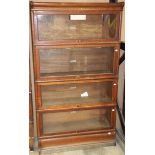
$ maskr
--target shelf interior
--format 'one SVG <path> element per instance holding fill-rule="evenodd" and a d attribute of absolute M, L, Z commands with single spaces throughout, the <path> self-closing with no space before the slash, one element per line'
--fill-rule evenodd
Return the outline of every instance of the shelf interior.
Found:
<path fill-rule="evenodd" d="M 71 111 L 67 112 L 51 113 L 44 113 L 43 116 L 43 132 L 44 134 L 53 133 L 76 131 L 100 129 L 108 128 L 111 127 L 111 110 L 110 108 L 106 108 L 104 109 L 97 109 L 89 110 Z"/>
<path fill-rule="evenodd" d="M 53 85 L 49 85 L 41 86 L 42 105 L 44 106 L 48 106 L 53 105 L 51 106 L 58 105 L 65 105 L 82 104 L 84 103 L 93 104 L 101 102 L 107 103 L 105 102 L 111 102 L 112 100 L 112 82 L 110 81 L 106 82 L 102 82 L 90 83 L 81 83 L 71 84 Z"/>
<path fill-rule="evenodd" d="M 71 48 L 43 49 L 39 49 L 40 67 L 40 75 L 41 77 L 52 76 L 58 76 L 73 75 L 96 74 L 105 73 L 105 74 L 109 73 L 113 73 L 113 69 L 114 51 L 114 47 L 101 47 L 97 48 Z"/>
<path fill-rule="evenodd" d="M 69 40 L 78 39 L 116 39 L 118 38 L 117 27 L 117 14 L 100 14 L 92 15 L 86 14 L 88 15 L 81 15 L 86 19 L 82 19 L 72 20 L 72 19 L 71 15 L 66 15 L 60 14 L 62 15 L 56 14 L 58 15 L 37 15 L 38 33 L 39 40 L 43 40 L 47 41 L 52 40 L 66 40 L 71 39 Z"/>

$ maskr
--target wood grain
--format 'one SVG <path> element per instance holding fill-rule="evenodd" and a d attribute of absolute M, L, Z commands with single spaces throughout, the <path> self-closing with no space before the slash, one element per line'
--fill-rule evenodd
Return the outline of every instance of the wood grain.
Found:
<path fill-rule="evenodd" d="M 30 121 L 29 124 L 29 148 L 32 149 L 33 149 L 34 141 L 34 134 L 33 129 L 34 131 L 33 126 L 33 122 Z"/>
<path fill-rule="evenodd" d="M 40 148 L 44 148 L 49 147 L 57 146 L 76 144 L 87 144 L 97 142 L 105 142 L 109 143 L 107 142 L 114 140 L 116 135 L 115 136 L 115 132 L 111 132 L 110 136 L 108 133 L 109 132 L 104 132 L 106 133 L 95 134 L 87 135 L 79 136 L 81 135 L 76 136 L 72 136 L 65 138 L 67 137 L 63 138 L 54 138 L 42 139 L 44 138 L 39 139 L 39 144 Z"/>
<path fill-rule="evenodd" d="M 121 11 L 123 9 L 124 3 L 125 2 L 115 3 L 69 3 L 65 2 L 67 3 L 63 3 L 57 2 L 59 3 L 54 2 L 50 3 L 51 2 L 30 2 L 31 11 L 32 10 L 40 10 L 44 11 L 49 10 L 65 10 L 69 12 L 70 10 L 67 8 L 71 8 L 71 12 L 73 10 L 79 11 L 77 10 L 89 10 L 93 11 L 94 10 L 114 11 L 118 10 L 116 11 Z"/>

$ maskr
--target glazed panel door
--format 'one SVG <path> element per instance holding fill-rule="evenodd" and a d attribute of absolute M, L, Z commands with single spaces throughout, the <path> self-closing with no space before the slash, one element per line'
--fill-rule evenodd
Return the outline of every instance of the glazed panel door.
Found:
<path fill-rule="evenodd" d="M 101 106 L 105 105 L 112 104 L 114 105 L 116 101 L 117 89 L 117 81 L 115 80 L 95 80 L 91 81 L 90 80 L 86 81 L 83 81 L 63 82 L 55 84 L 51 84 L 47 83 L 38 85 L 36 85 L 36 91 L 38 92 L 36 96 L 37 100 L 36 101 L 38 110 L 40 108 L 50 108 L 54 109 L 58 107 L 60 108 L 65 106 L 67 108 L 76 107 L 80 107 L 91 106 L 95 107 L 96 104 Z"/>
<path fill-rule="evenodd" d="M 52 79 L 58 79 L 58 77 L 62 77 L 67 76 L 70 78 L 74 78 L 77 76 L 84 77 L 89 76 L 89 77 L 97 75 L 115 76 L 117 74 L 118 70 L 119 45 L 117 44 L 101 44 L 97 45 L 87 45 L 65 46 L 37 46 L 35 49 L 34 54 L 34 58 L 37 63 L 38 64 L 34 64 L 35 68 L 36 75 L 36 79 L 47 79 L 45 78 Z"/>
<path fill-rule="evenodd" d="M 64 14 L 51 14 L 53 15 L 48 14 L 48 15 L 44 13 L 44 15 L 38 15 L 36 16 L 37 20 L 37 28 L 38 26 L 37 32 L 38 36 L 38 40 L 42 41 L 63 40 L 76 40 L 95 39 L 110 40 L 114 40 L 118 39 L 118 24 L 117 26 L 118 20 L 118 15 L 116 14 L 97 14 L 93 15 L 85 14 L 81 14 L 77 15 L 73 14 L 73 15 L 68 14 L 62 15 Z"/>
<path fill-rule="evenodd" d="M 42 126 L 41 136 L 63 134 L 73 133 L 77 133 L 84 132 L 101 130 L 112 129 L 115 123 L 112 121 L 112 117 L 114 117 L 114 113 L 112 112 L 116 109 L 115 108 L 107 107 L 105 108 L 96 109 L 78 110 L 73 111 L 55 112 L 47 112 L 39 113 L 39 117 L 41 118 L 42 122 L 38 123 Z"/>

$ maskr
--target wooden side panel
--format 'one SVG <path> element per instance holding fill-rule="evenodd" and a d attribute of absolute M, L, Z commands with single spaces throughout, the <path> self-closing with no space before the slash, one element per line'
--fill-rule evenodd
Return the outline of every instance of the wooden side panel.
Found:
<path fill-rule="evenodd" d="M 33 112 L 32 97 L 32 85 L 31 81 L 30 68 L 29 69 L 29 148 L 32 149 L 33 149 L 34 141 L 34 128 L 32 127 L 34 127 Z"/>
<path fill-rule="evenodd" d="M 31 121 L 32 123 L 33 119 L 33 114 L 32 101 L 32 92 L 29 92 L 29 121 Z"/>
<path fill-rule="evenodd" d="M 33 126 L 33 122 L 29 122 L 29 148 L 32 149 L 33 149 L 34 141 L 34 134 L 33 129 L 34 131 Z"/>

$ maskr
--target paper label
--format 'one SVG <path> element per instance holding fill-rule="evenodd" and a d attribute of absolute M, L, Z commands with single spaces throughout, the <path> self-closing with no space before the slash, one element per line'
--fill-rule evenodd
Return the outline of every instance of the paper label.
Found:
<path fill-rule="evenodd" d="M 88 97 L 88 92 L 85 92 L 81 94 L 81 97 Z"/>
<path fill-rule="evenodd" d="M 70 20 L 86 20 L 86 15 L 70 15 Z"/>

